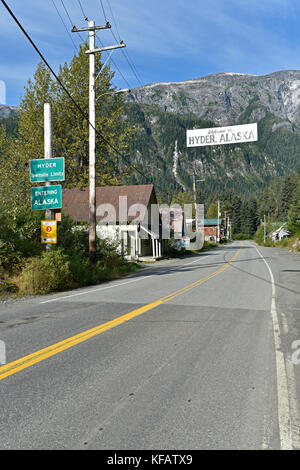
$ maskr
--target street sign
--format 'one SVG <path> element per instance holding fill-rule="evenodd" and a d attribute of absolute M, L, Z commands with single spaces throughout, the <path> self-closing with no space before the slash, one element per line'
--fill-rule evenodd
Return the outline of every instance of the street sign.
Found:
<path fill-rule="evenodd" d="M 30 160 L 30 181 L 33 182 L 60 181 L 64 181 L 65 177 L 65 159 L 62 157 L 58 158 L 54 158 L 40 159 Z"/>
<path fill-rule="evenodd" d="M 54 185 L 50 186 L 46 186 L 38 187 L 31 188 L 31 209 L 36 210 L 59 209 L 62 207 L 61 189 L 61 185 Z"/>
<path fill-rule="evenodd" d="M 257 123 L 253 123 L 251 124 L 213 128 L 199 129 L 187 130 L 186 136 L 187 138 L 187 147 L 208 146 L 216 145 L 233 144 L 237 144 L 241 143 L 257 141 L 258 140 Z"/>
<path fill-rule="evenodd" d="M 46 221 L 41 221 L 41 243 L 44 244 L 56 244 L 57 242 L 57 222 L 48 220 Z"/>

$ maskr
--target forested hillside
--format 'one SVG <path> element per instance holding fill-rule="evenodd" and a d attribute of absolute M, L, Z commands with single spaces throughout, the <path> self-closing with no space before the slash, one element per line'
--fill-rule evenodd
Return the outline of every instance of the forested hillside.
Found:
<path fill-rule="evenodd" d="M 222 211 L 232 216 L 234 231 L 253 234 L 264 214 L 272 221 L 287 221 L 296 188 L 300 165 L 300 107 L 298 98 L 300 79 L 300 71 L 285 71 L 263 77 L 235 74 L 219 74 L 179 83 L 149 85 L 133 90 L 127 101 L 123 113 L 122 126 L 135 129 L 135 139 L 126 143 L 126 157 L 141 171 L 128 173 L 128 166 L 118 162 L 114 167 L 123 183 L 154 183 L 160 203 L 193 202 L 193 176 L 196 180 L 197 202 L 205 203 L 206 213 L 213 214 L 217 202 L 220 198 Z M 258 122 L 258 141 L 247 144 L 186 148 L 186 129 L 214 127 Z M 0 119 L 0 126 L 4 125 L 8 137 L 18 137 L 18 117 L 9 110 L 8 117 Z M 66 145 L 62 148 L 64 155 L 67 151 L 71 167 L 78 165 L 78 150 Z M 81 159 L 86 162 L 86 148 L 80 144 Z"/>
<path fill-rule="evenodd" d="M 177 114 L 162 110 L 158 107 L 133 103 L 129 103 L 126 109 L 126 115 L 128 120 L 137 126 L 137 132 L 136 139 L 131 148 L 131 159 L 143 169 L 144 176 L 135 174 L 129 179 L 133 182 L 148 182 L 153 181 L 161 198 L 168 200 L 172 199 L 174 193 L 192 191 L 192 177 L 194 173 L 198 179 L 206 179 L 200 184 L 203 199 L 207 201 L 217 193 L 232 190 L 239 194 L 253 195 L 279 177 L 296 173 L 300 168 L 300 133 L 279 125 L 279 119 L 270 113 L 258 122 L 258 130 L 259 138 L 258 142 L 246 144 L 209 147 L 186 148 L 186 129 L 216 127 L 216 123 L 198 118 L 191 114 Z"/>

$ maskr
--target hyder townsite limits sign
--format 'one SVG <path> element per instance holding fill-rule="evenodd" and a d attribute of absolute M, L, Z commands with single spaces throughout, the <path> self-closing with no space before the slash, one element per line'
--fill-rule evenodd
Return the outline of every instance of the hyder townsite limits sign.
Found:
<path fill-rule="evenodd" d="M 208 146 L 214 145 L 235 144 L 251 142 L 257 141 L 258 139 L 257 123 L 250 124 L 212 128 L 198 129 L 188 130 L 186 135 L 187 139 L 187 147 Z"/>
<path fill-rule="evenodd" d="M 51 158 L 49 159 L 36 159 L 30 161 L 30 182 L 39 182 L 64 181 L 65 177 L 64 158 Z"/>

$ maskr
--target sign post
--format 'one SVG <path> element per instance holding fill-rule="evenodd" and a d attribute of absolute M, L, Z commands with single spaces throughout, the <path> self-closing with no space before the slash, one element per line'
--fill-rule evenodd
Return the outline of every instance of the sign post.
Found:
<path fill-rule="evenodd" d="M 62 196 L 61 185 L 50 185 L 50 182 L 60 181 L 64 181 L 65 177 L 65 162 L 64 158 L 52 158 L 52 130 L 51 107 L 51 103 L 44 103 L 44 159 L 36 159 L 30 161 L 30 182 L 44 182 L 45 186 L 35 187 L 31 188 L 31 210 L 45 210 L 45 220 L 41 222 L 41 243 L 45 243 L 48 250 L 52 244 L 57 242 L 57 220 L 61 221 L 61 213 L 57 214 L 55 212 L 56 209 L 61 209 L 62 205 Z"/>

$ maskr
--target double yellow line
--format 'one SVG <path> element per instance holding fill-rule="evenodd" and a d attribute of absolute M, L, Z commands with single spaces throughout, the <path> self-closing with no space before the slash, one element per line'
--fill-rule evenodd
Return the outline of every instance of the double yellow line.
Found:
<path fill-rule="evenodd" d="M 231 259 L 223 266 L 211 274 L 193 283 L 188 285 L 183 288 L 155 301 L 121 316 L 115 319 L 90 329 L 40 350 L 0 367 L 0 380 L 5 378 L 61 352 L 78 344 L 87 340 L 92 337 L 104 332 L 138 316 L 163 304 L 191 290 L 226 270 L 239 254 L 241 250 L 240 248 Z"/>

